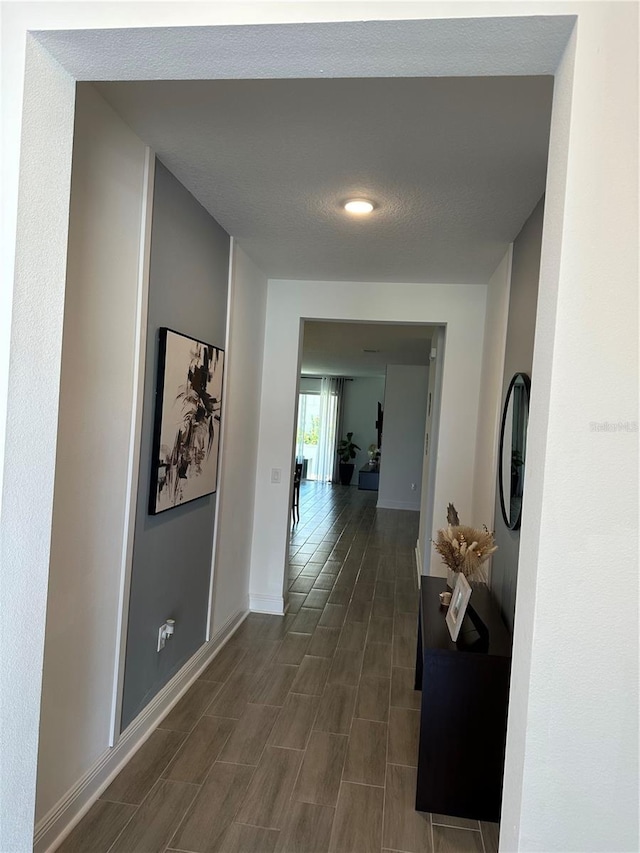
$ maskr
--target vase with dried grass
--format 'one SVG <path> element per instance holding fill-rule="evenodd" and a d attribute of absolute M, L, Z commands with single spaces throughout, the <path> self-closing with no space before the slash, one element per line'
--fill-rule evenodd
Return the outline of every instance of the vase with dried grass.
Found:
<path fill-rule="evenodd" d="M 447 508 L 447 527 L 439 530 L 434 545 L 435 549 L 441 556 L 448 570 L 447 582 L 450 587 L 454 589 L 458 573 L 462 573 L 470 581 L 486 581 L 486 562 L 497 549 L 494 539 L 494 534 L 484 526 L 480 529 L 460 524 L 458 514 L 451 502 Z"/>

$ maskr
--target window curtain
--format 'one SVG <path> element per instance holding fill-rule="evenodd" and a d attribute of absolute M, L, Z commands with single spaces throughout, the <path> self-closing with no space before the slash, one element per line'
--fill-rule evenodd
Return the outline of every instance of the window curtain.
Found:
<path fill-rule="evenodd" d="M 339 475 L 339 459 L 337 455 L 337 447 L 339 442 L 344 436 L 344 396 L 345 378 L 336 378 L 336 427 L 333 456 L 333 463 L 332 482 L 336 484 L 340 482 Z"/>
<path fill-rule="evenodd" d="M 344 379 L 336 377 L 322 377 L 320 395 L 320 422 L 318 446 L 317 479 L 323 482 L 337 482 L 336 476 L 337 470 L 337 444 L 339 440 L 340 417 L 344 383 Z"/>

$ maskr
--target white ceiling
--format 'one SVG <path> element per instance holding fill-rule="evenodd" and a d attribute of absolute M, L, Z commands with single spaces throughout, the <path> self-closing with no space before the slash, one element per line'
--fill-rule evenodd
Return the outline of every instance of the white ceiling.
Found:
<path fill-rule="evenodd" d="M 94 84 L 168 167 L 271 278 L 460 283 L 485 283 L 544 191 L 553 78 L 547 77 L 376 78 L 118 82 Z M 368 196 L 378 204 L 368 219 L 348 218 L 339 205 L 349 196 Z"/>
<path fill-rule="evenodd" d="M 358 377 L 367 376 L 385 376 L 387 364 L 425 365 L 429 363 L 431 341 L 435 327 L 426 325 L 305 321 L 301 372 L 306 375 L 324 375 Z M 377 350 L 368 353 L 364 350 Z"/>

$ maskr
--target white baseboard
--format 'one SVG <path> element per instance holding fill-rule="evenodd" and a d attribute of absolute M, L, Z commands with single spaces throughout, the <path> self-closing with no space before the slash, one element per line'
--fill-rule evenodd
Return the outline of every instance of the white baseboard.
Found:
<path fill-rule="evenodd" d="M 127 762 L 142 745 L 243 622 L 249 612 L 241 610 L 232 616 L 210 641 L 204 644 L 176 675 L 165 686 L 127 728 L 114 747 L 107 749 L 84 775 L 35 826 L 34 853 L 52 853 L 82 818 Z"/>
<path fill-rule="evenodd" d="M 285 604 L 283 596 L 250 595 L 249 602 L 249 607 L 251 612 L 255 612 L 276 615 L 284 615 L 285 611 Z"/>
<path fill-rule="evenodd" d="M 396 509 L 416 511 L 420 512 L 420 505 L 414 502 L 410 502 L 389 500 L 381 500 L 379 499 L 377 503 L 377 508 L 388 509 Z"/>
<path fill-rule="evenodd" d="M 420 545 L 420 541 L 417 539 L 415 550 L 416 564 L 417 576 L 417 580 L 418 588 L 421 589 L 422 565 L 423 565 Z"/>

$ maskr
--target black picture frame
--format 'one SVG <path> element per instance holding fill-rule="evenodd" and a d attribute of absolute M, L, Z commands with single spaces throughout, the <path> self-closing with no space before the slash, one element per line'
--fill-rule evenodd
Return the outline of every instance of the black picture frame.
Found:
<path fill-rule="evenodd" d="M 158 331 L 158 363 L 157 367 L 150 484 L 148 510 L 150 515 L 156 515 L 217 492 L 220 434 L 224 387 L 224 350 L 168 327 L 160 327 Z"/>

